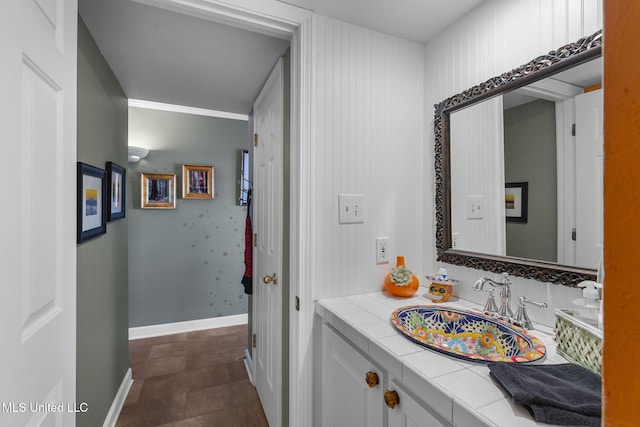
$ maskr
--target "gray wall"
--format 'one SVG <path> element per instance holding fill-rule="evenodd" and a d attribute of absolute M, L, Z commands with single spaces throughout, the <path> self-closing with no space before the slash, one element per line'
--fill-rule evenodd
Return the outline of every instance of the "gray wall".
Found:
<path fill-rule="evenodd" d="M 77 414 L 77 426 L 93 427 L 102 425 L 129 366 L 128 348 L 127 237 L 128 218 L 107 223 L 107 234 L 78 245 L 77 254 L 77 401 L 88 403 L 89 412 Z M 122 166 L 127 165 L 127 99 L 114 75 L 99 51 L 85 24 L 79 18 L 78 33 L 78 103 L 77 146 L 78 160 L 104 169 L 106 161 L 112 161 Z"/>
<path fill-rule="evenodd" d="M 130 163 L 128 168 L 129 268 L 129 325 L 133 327 L 185 321 L 247 313 L 247 297 L 240 282 L 244 272 L 244 235 L 246 208 L 238 205 L 237 194 L 239 167 L 239 150 L 248 148 L 247 121 L 225 119 L 131 107 L 129 111 L 129 143 L 151 149 L 150 154 L 138 163 Z M 140 172 L 176 173 L 177 183 L 177 207 L 171 210 L 140 209 Z M 182 200 L 182 164 L 214 165 L 214 200 Z"/>
<path fill-rule="evenodd" d="M 507 222 L 506 233 L 506 245 L 507 255 L 554 262 L 557 260 L 557 180 L 556 143 L 555 104 L 549 101 L 537 100 L 505 111 L 504 119 L 505 135 L 505 182 L 528 182 L 528 223 Z"/>

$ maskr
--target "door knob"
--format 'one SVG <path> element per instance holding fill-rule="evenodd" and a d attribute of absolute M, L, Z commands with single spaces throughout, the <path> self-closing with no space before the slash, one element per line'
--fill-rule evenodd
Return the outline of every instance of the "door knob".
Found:
<path fill-rule="evenodd" d="M 265 275 L 263 279 L 263 282 L 266 284 L 273 282 L 274 285 L 277 285 L 278 277 L 276 273 L 273 273 L 273 275 Z"/>

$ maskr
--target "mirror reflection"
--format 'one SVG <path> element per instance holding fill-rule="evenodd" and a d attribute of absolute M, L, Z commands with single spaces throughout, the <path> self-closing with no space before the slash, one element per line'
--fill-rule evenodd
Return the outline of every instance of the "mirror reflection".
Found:
<path fill-rule="evenodd" d="M 602 61 L 600 57 L 546 78 L 450 113 L 450 159 L 451 247 L 457 250 L 500 256 L 514 257 L 591 269 L 596 269 L 602 254 L 603 228 L 603 196 L 602 178 L 603 130 Z"/>

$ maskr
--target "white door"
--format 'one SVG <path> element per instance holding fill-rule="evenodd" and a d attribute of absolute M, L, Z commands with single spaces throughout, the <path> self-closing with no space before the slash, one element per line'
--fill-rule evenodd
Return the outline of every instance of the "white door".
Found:
<path fill-rule="evenodd" d="M 254 219 L 256 238 L 256 245 L 254 249 L 254 267 L 253 329 L 256 344 L 253 353 L 254 371 L 254 381 L 270 427 L 281 426 L 282 338 L 282 288 L 281 284 L 282 264 L 282 225 L 283 219 L 282 206 L 283 174 L 283 87 L 282 60 L 279 60 L 254 104 L 254 131 L 257 135 L 257 144 L 254 148 Z"/>
<path fill-rule="evenodd" d="M 598 90 L 576 96 L 575 100 L 576 106 L 576 266 L 597 269 L 603 248 L 603 90 Z"/>
<path fill-rule="evenodd" d="M 2 293 L 0 300 L 0 329 L 2 341 L 0 376 L 0 426 L 75 426 L 74 404 L 75 400 L 76 241 L 76 60 L 77 0 L 21 0 L 1 2 L 0 11 L 0 90 L 1 168 L 4 179 L 0 217 L 0 270 Z"/>

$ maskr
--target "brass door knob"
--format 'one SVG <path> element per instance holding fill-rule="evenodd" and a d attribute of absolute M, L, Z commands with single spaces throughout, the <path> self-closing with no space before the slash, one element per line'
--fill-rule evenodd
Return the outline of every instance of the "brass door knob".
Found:
<path fill-rule="evenodd" d="M 372 388 L 376 387 L 379 383 L 379 378 L 378 376 L 375 372 L 369 371 L 366 374 L 365 379 L 366 377 L 366 382 L 370 388 Z"/>
<path fill-rule="evenodd" d="M 384 393 L 384 401 L 388 408 L 392 409 L 401 402 L 398 395 L 396 391 L 390 390 L 387 389 Z"/>
<path fill-rule="evenodd" d="M 273 282 L 274 285 L 277 285 L 278 277 L 276 273 L 273 273 L 273 275 L 265 275 L 263 279 L 263 282 L 266 284 Z"/>

